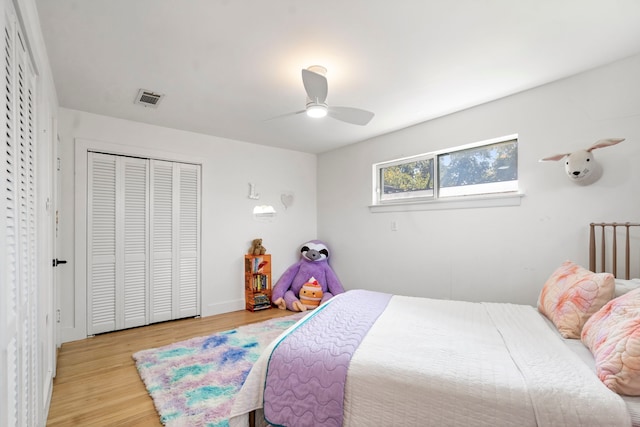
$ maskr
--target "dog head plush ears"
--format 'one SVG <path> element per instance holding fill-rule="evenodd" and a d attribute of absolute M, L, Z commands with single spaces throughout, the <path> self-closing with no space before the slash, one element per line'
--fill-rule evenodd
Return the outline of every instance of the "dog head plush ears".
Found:
<path fill-rule="evenodd" d="M 602 170 L 600 166 L 595 160 L 592 151 L 599 148 L 602 148 L 617 144 L 625 140 L 622 138 L 610 138 L 600 140 L 587 149 L 583 149 L 570 153 L 559 154 L 541 159 L 540 161 L 557 161 L 565 159 L 565 171 L 568 177 L 574 182 L 581 185 L 587 185 L 597 181 L 602 176 Z"/>

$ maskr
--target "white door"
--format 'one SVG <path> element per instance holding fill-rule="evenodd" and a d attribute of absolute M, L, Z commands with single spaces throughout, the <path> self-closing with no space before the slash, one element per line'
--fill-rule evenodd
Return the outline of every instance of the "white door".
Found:
<path fill-rule="evenodd" d="M 47 115 L 42 121 L 47 124 L 46 128 L 42 133 L 42 142 L 39 146 L 38 155 L 38 199 L 39 203 L 38 210 L 40 214 L 39 224 L 38 253 L 39 277 L 37 281 L 37 310 L 39 362 L 40 376 L 42 383 L 40 388 L 39 413 L 46 415 L 52 392 L 56 366 L 56 319 L 55 310 L 56 292 L 55 288 L 58 259 L 56 257 L 56 243 L 55 222 L 57 205 L 56 201 L 57 167 L 56 161 L 58 144 L 55 121 L 48 114 L 47 109 L 42 109 L 42 116 Z"/>
<path fill-rule="evenodd" d="M 61 246 L 62 241 L 59 231 L 59 214 L 60 208 L 59 199 L 61 180 L 60 181 L 61 167 L 61 162 L 59 157 L 60 149 L 60 139 L 57 133 L 57 124 L 54 122 L 52 129 L 55 139 L 53 144 L 52 157 L 52 174 L 53 180 L 51 193 L 53 198 L 51 203 L 53 212 L 51 229 L 53 234 L 52 255 L 55 265 L 52 281 L 52 301 L 54 308 L 54 323 L 53 334 L 54 345 L 52 359 L 52 377 L 56 377 L 56 349 L 61 344 L 59 336 L 60 332 L 59 303 L 59 299 L 58 284 L 61 283 L 60 277 L 62 268 L 71 268 L 71 266 L 65 266 L 57 269 L 59 259 L 66 264 L 68 259 L 66 254 L 63 254 Z"/>
<path fill-rule="evenodd" d="M 173 190 L 176 179 L 174 175 L 174 166 L 172 162 L 155 160 L 151 162 L 150 221 L 151 250 L 150 257 L 150 276 L 151 280 L 150 289 L 150 318 L 151 323 L 169 320 L 173 319 L 173 284 L 177 277 L 175 270 L 173 255 L 173 249 L 178 233 L 175 227 L 174 218 L 177 217 L 173 207 L 177 207 L 177 201 Z"/>
<path fill-rule="evenodd" d="M 175 163 L 173 167 L 177 168 L 178 182 L 179 216 L 176 221 L 178 232 L 177 245 L 175 249 L 178 278 L 174 286 L 174 292 L 178 294 L 173 317 L 178 318 L 195 316 L 200 314 L 200 166 L 196 165 Z"/>
<path fill-rule="evenodd" d="M 117 269 L 117 292 L 122 295 L 120 317 L 116 323 L 117 329 L 128 328 L 149 324 L 147 296 L 149 292 L 148 256 L 149 204 L 149 183 L 148 160 L 144 159 L 125 157 L 119 157 L 123 177 L 122 184 L 118 189 L 118 199 L 122 205 L 118 210 L 118 230 L 117 241 L 122 243 L 117 249 L 116 265 L 123 267 Z"/>
<path fill-rule="evenodd" d="M 35 169 L 36 155 L 35 133 L 36 79 L 12 3 L 4 1 L 0 13 L 3 36 L 0 95 L 1 102 L 2 150 L 0 150 L 0 164 L 1 190 L 0 204 L 2 223 L 0 227 L 0 262 L 0 346 L 0 425 L 7 426 L 37 425 L 39 397 L 38 391 L 41 384 L 38 349 L 37 284 L 37 253 L 36 173 Z"/>
<path fill-rule="evenodd" d="M 93 334 L 148 324 L 147 300 L 148 288 L 148 160 L 97 153 L 88 153 L 88 229 L 87 238 L 88 320 L 88 334 Z"/>
<path fill-rule="evenodd" d="M 88 168 L 89 183 L 88 188 L 87 278 L 88 288 L 88 335 L 116 329 L 116 161 L 117 157 L 93 153 L 89 153 Z"/>
<path fill-rule="evenodd" d="M 180 318 L 200 315 L 200 165 L 144 159 L 88 152 L 87 260 L 88 335 Z"/>
<path fill-rule="evenodd" d="M 200 311 L 200 166 L 166 161 L 151 160 L 150 232 L 151 248 L 150 270 L 151 284 L 150 304 L 151 322 L 156 322 L 199 315 Z"/>

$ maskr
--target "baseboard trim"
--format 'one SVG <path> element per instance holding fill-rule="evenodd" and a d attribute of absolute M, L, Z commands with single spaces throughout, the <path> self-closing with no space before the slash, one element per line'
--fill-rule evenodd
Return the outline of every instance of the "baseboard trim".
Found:
<path fill-rule="evenodd" d="M 227 301 L 207 305 L 203 308 L 202 317 L 226 313 L 245 309 L 245 303 L 243 299 L 239 299 L 235 300 Z"/>

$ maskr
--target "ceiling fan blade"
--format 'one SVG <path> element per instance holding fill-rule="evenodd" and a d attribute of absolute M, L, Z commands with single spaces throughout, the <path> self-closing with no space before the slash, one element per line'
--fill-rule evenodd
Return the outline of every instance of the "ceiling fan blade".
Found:
<path fill-rule="evenodd" d="M 328 107 L 328 115 L 333 118 L 339 120 L 352 124 L 359 125 L 363 126 L 368 124 L 374 116 L 375 114 L 369 111 L 364 110 L 356 108 L 348 107 Z"/>
<path fill-rule="evenodd" d="M 264 120 L 265 122 L 283 118 L 298 115 L 306 112 L 306 110 L 299 110 L 299 111 L 287 113 L 273 117 L 269 118 Z"/>
<path fill-rule="evenodd" d="M 306 69 L 302 69 L 302 79 L 308 98 L 317 103 L 324 103 L 326 100 L 328 92 L 328 85 L 326 77 L 322 75 Z"/>

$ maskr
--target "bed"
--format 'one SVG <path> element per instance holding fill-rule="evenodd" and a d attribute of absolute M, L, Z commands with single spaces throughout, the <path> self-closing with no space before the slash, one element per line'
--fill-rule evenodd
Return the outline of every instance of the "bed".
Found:
<path fill-rule="evenodd" d="M 619 325 L 624 323 L 624 333 L 637 330 L 627 321 L 640 311 L 640 281 L 630 279 L 630 247 L 635 238 L 630 230 L 640 225 L 631 223 L 602 223 L 591 225 L 589 270 L 567 261 L 553 273 L 541 291 L 538 307 L 499 303 L 474 303 L 383 294 L 364 290 L 349 291 L 334 298 L 312 312 L 274 341 L 255 364 L 234 404 L 229 426 L 270 425 L 305 426 L 368 426 L 372 425 L 433 426 L 640 426 L 640 397 L 628 395 L 640 388 L 640 365 L 634 366 L 637 357 L 640 364 L 640 340 L 620 335 Z M 603 270 L 616 270 L 619 263 L 624 263 L 625 274 L 618 279 Z M 620 257 L 616 247 L 621 231 L 625 248 Z M 615 313 L 630 313 L 618 319 Z"/>

